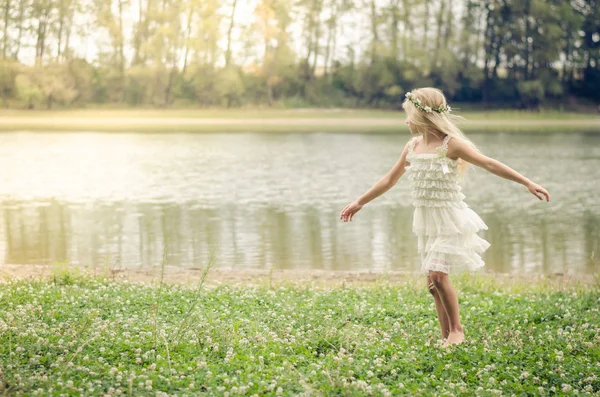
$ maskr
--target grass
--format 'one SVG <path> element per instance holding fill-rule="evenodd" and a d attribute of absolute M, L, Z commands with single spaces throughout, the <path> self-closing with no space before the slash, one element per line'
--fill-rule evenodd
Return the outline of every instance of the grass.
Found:
<path fill-rule="evenodd" d="M 43 111 L 0 110 L 0 131 L 16 131 L 20 130 L 41 131 L 95 131 L 118 132 L 130 131 L 147 132 L 319 132 L 395 132 L 406 127 L 403 122 L 405 116 L 404 112 L 366 109 L 274 109 L 255 108 L 251 109 L 90 109 Z M 578 113 L 547 110 L 536 112 L 497 110 L 498 111 L 464 111 L 458 110 L 457 114 L 464 116 L 469 121 L 460 125 L 466 132 L 490 132 L 503 131 L 510 132 L 533 131 L 542 132 L 565 131 L 600 131 L 600 116 L 592 113 Z"/>
<path fill-rule="evenodd" d="M 210 263 L 197 285 L 163 284 L 164 266 L 159 270 L 157 283 L 147 284 L 112 280 L 107 273 L 95 277 L 56 269 L 51 279 L 12 280 L 1 286 L 0 295 L 0 395 L 87 395 L 119 395 L 136 396 L 189 395 L 246 396 L 276 395 L 412 395 L 462 396 L 579 394 L 592 395 L 600 393 L 600 291 L 596 285 L 515 282 L 501 286 L 492 279 L 476 276 L 455 278 L 467 340 L 464 344 L 441 350 L 433 300 L 422 283 L 411 279 L 394 285 L 381 281 L 369 286 L 316 288 L 312 284 L 289 282 L 236 286 L 225 284 L 208 289 L 203 285 Z"/>

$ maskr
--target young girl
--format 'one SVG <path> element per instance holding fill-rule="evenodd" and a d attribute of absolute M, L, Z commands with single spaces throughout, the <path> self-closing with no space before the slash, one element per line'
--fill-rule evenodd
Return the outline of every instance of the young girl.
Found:
<path fill-rule="evenodd" d="M 464 339 L 463 327 L 460 320 L 457 294 L 448 277 L 449 272 L 470 271 L 483 267 L 484 263 L 480 255 L 491 245 L 476 233 L 488 228 L 481 218 L 464 202 L 460 184 L 470 163 L 506 179 L 522 184 L 539 199 L 549 201 L 550 197 L 545 189 L 499 161 L 482 155 L 475 146 L 450 119 L 450 109 L 441 90 L 433 88 L 421 88 L 408 93 L 402 106 L 407 114 L 406 122 L 412 135 L 417 135 L 408 141 L 398 161 L 390 171 L 369 190 L 342 210 L 341 217 L 347 223 L 365 205 L 394 186 L 402 175 L 407 171 L 411 186 L 411 196 L 414 200 L 413 232 L 417 237 L 422 271 L 427 274 L 427 285 L 434 299 L 444 346 L 461 343 Z"/>

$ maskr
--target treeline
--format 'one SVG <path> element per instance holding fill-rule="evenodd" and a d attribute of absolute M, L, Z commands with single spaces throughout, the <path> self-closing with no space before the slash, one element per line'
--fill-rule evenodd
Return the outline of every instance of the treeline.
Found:
<path fill-rule="evenodd" d="M 578 97 L 600 102 L 600 0 L 231 0 L 2 0 L 0 9 L 1 31 L 0 89 L 5 107 L 53 108 L 106 104 L 129 106 L 233 106 L 252 105 L 397 107 L 407 90 L 422 86 L 438 86 L 454 101 L 480 102 L 491 107 L 501 102 L 515 107 L 535 108 L 546 102 Z"/>

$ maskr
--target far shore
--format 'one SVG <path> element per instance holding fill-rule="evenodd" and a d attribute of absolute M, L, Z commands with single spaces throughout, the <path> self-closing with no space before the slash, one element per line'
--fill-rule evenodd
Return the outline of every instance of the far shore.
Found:
<path fill-rule="evenodd" d="M 262 109 L 250 110 L 246 109 L 234 110 L 221 109 L 209 110 L 174 110 L 163 109 L 117 110 L 83 109 L 77 110 L 35 111 L 11 110 L 0 110 L 0 131 L 58 131 L 121 132 L 392 132 L 406 129 L 404 122 L 405 114 L 398 111 L 386 111 L 362 109 L 284 109 L 280 110 Z M 600 132 L 600 116 L 590 113 L 501 111 L 457 112 L 457 114 L 466 118 L 458 125 L 468 133 L 487 132 L 538 132 L 587 131 Z"/>
<path fill-rule="evenodd" d="M 425 277 L 418 272 L 398 271 L 356 271 L 305 269 L 255 269 L 189 268 L 165 266 L 164 271 L 158 266 L 151 268 L 89 268 L 72 265 L 39 265 L 1 264 L 0 269 L 0 283 L 12 280 L 47 280 L 67 274 L 73 276 L 89 276 L 118 281 L 140 282 L 147 284 L 155 284 L 162 282 L 166 284 L 197 285 L 203 280 L 203 284 L 208 287 L 214 287 L 225 284 L 230 285 L 263 285 L 292 283 L 298 285 L 310 285 L 320 287 L 367 286 L 393 284 L 408 284 L 416 287 L 425 286 Z M 598 285 L 598 279 L 592 275 L 579 274 L 569 275 L 560 273 L 550 274 L 524 274 L 475 272 L 470 274 L 466 272 L 456 276 L 460 279 L 478 280 L 500 286 L 510 287 L 521 286 L 525 288 L 536 286 L 546 286 L 562 288 Z"/>

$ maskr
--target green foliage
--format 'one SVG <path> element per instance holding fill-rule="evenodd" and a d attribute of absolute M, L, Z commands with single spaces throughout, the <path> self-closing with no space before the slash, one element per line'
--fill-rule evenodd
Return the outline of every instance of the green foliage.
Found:
<path fill-rule="evenodd" d="M 4 99 L 8 97 L 14 96 L 16 92 L 16 78 L 18 74 L 19 64 L 13 61 L 4 59 L 0 61 L 0 91 L 3 98 Z"/>
<path fill-rule="evenodd" d="M 189 0 L 137 3 L 127 0 L 58 0 L 7 1 L 3 8 L 5 36 L 0 39 L 3 60 L 0 66 L 0 89 L 6 107 L 14 98 L 31 107 L 70 107 L 97 104 L 166 107 L 176 106 L 231 107 L 250 105 L 289 106 L 355 106 L 398 108 L 404 92 L 423 86 L 435 86 L 443 90 L 451 102 L 482 101 L 484 105 L 533 108 L 579 96 L 600 102 L 600 6 L 597 0 L 504 0 L 500 1 L 440 0 L 435 2 L 395 0 L 385 4 L 377 1 L 355 2 L 347 0 L 259 0 L 241 9 L 242 1 Z M 23 64 L 25 48 L 33 43 L 34 58 Z M 91 43 L 90 50 L 78 43 Z M 250 13 L 242 18 L 240 12 Z"/>
<path fill-rule="evenodd" d="M 154 74 L 152 69 L 141 66 L 134 66 L 127 70 L 126 79 L 125 97 L 127 102 L 132 105 L 139 105 L 151 103 L 151 99 L 154 85 Z M 108 83 L 109 87 L 111 85 L 109 81 Z M 109 100 L 110 102 L 114 102 L 114 100 Z"/>
<path fill-rule="evenodd" d="M 16 76 L 15 83 L 16 90 L 17 94 L 17 98 L 21 100 L 26 103 L 28 108 L 34 108 L 37 103 L 43 99 L 43 93 L 38 85 L 31 79 L 29 75 L 25 74 L 20 74 Z"/>
<path fill-rule="evenodd" d="M 242 99 L 245 89 L 243 80 L 238 69 L 233 67 L 229 67 L 222 70 L 218 75 L 217 80 L 215 83 L 215 92 L 220 100 L 220 104 L 229 107 L 233 105 L 239 105 L 242 103 Z"/>
<path fill-rule="evenodd" d="M 538 108 L 545 97 L 545 90 L 543 84 L 541 80 L 535 80 L 531 81 L 522 81 L 517 83 L 517 90 L 519 94 L 522 105 L 526 108 Z"/>

